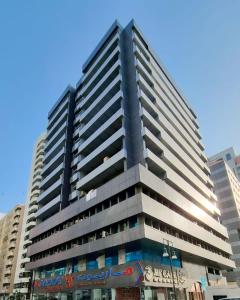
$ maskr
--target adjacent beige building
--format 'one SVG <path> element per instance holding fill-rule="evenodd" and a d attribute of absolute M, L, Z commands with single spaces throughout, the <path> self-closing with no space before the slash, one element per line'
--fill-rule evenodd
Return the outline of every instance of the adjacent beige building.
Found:
<path fill-rule="evenodd" d="M 23 205 L 17 205 L 12 211 L 0 219 L 0 299 L 4 299 L 13 293 L 14 278 L 15 274 L 17 257 L 19 244 L 22 228 L 23 217 L 24 207 Z"/>

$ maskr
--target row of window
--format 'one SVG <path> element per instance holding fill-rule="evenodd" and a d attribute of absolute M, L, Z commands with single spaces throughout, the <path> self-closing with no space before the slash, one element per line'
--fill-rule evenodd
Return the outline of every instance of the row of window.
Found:
<path fill-rule="evenodd" d="M 230 258 L 230 256 L 226 253 L 213 246 L 206 243 L 186 233 L 179 230 L 172 226 L 153 218 L 149 216 L 148 215 L 145 219 L 145 224 L 149 226 L 154 227 L 153 228 L 166 233 L 183 240 L 190 243 L 207 250 L 214 253 L 222 256 L 226 258 Z"/>
<path fill-rule="evenodd" d="M 138 224 L 138 220 L 137 216 L 134 216 L 129 218 L 102 228 L 91 233 L 86 234 L 80 237 L 46 250 L 40 253 L 31 256 L 31 261 L 35 261 L 55 254 L 69 250 L 73 248 L 78 247 L 87 243 L 100 239 L 105 238 L 110 235 L 111 235 L 136 227 Z"/>
<path fill-rule="evenodd" d="M 110 198 L 109 198 L 102 202 L 77 215 L 70 219 L 47 231 L 32 240 L 33 244 L 50 236 L 55 234 L 56 233 L 74 225 L 82 221 L 83 220 L 88 218 L 119 203 L 135 195 L 135 187 L 130 187 L 130 188 L 119 193 Z"/>
<path fill-rule="evenodd" d="M 151 198 L 174 211 L 185 218 L 186 219 L 201 227 L 211 233 L 225 241 L 226 241 L 226 238 L 225 238 L 216 231 L 210 227 L 209 227 L 200 221 L 196 219 L 192 216 L 188 214 L 182 209 L 168 200 L 163 198 L 163 197 L 154 191 L 144 186 L 142 189 L 142 192 Z"/>
<path fill-rule="evenodd" d="M 35 243 L 48 237 L 56 233 L 74 225 L 80 222 L 85 219 L 86 219 L 123 201 L 137 194 L 134 186 L 130 188 L 121 192 L 121 193 L 115 195 L 79 214 L 70 219 L 47 231 L 35 238 L 34 238 L 32 242 Z M 142 188 L 142 192 L 163 205 L 167 206 L 169 208 L 185 218 L 201 227 L 210 232 L 222 240 L 226 241 L 226 239 L 217 232 L 203 223 L 197 220 L 193 217 L 189 215 L 183 210 L 178 207 L 168 200 L 165 199 L 160 195 L 154 191 L 144 186 Z"/>
<path fill-rule="evenodd" d="M 58 264 L 52 265 L 47 266 L 40 269 L 36 272 L 36 278 L 42 278 L 65 275 L 71 273 L 95 269 L 117 265 L 122 263 L 126 263 L 134 261 L 146 261 L 153 264 L 158 263 L 162 265 L 170 265 L 170 259 L 163 256 L 166 247 L 162 244 L 153 242 L 150 247 L 147 242 L 139 242 L 135 241 L 135 242 L 125 244 L 124 247 L 118 248 L 119 247 L 105 249 L 101 254 L 97 253 L 87 254 L 86 256 L 82 257 L 73 258 L 72 260 L 59 262 Z M 178 249 L 174 249 L 175 258 L 172 262 L 172 265 L 176 267 L 182 267 L 181 253 Z M 121 260 L 118 258 L 121 257 Z"/>

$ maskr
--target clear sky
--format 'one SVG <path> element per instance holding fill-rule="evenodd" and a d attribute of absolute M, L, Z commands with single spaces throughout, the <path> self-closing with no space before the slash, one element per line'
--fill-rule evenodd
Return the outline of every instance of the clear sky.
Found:
<path fill-rule="evenodd" d="M 116 18 L 124 26 L 134 17 L 145 36 L 159 56 L 199 117 L 200 129 L 206 149 L 206 153 L 210 155 L 232 145 L 240 152 L 239 141 L 240 123 L 239 119 L 240 105 L 240 20 L 239 16 L 240 4 L 238 0 L 185 1 L 175 0 L 117 0 L 50 0 L 34 1 L 30 0 L 0 1 L 0 198 L 0 212 L 7 212 L 17 203 L 25 203 L 33 146 L 36 139 L 45 128 L 47 123 L 47 114 L 68 83 L 75 85 L 81 75 L 81 67 L 98 42 Z"/>

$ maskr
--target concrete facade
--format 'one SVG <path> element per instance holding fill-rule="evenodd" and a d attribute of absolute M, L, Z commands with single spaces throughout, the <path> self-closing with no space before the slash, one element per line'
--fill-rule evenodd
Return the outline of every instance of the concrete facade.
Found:
<path fill-rule="evenodd" d="M 228 164 L 228 162 L 222 159 L 217 159 L 209 162 L 210 170 L 211 168 L 212 178 L 214 182 L 215 190 L 219 200 L 219 206 L 221 213 L 221 221 L 224 226 L 228 229 L 229 238 L 232 248 L 233 253 L 232 258 L 236 264 L 236 269 L 232 270 L 227 273 L 227 278 L 229 282 L 236 282 L 240 285 L 240 183 L 238 179 L 235 175 L 231 168 Z"/>
<path fill-rule="evenodd" d="M 20 239 L 22 230 L 22 226 L 24 210 L 24 205 L 17 205 L 12 211 L 0 219 L 0 299 L 5 299 L 5 297 L 8 297 L 13 294 L 14 280 L 15 273 Z"/>
<path fill-rule="evenodd" d="M 170 299 L 173 293 L 174 275 L 180 280 L 176 283 L 178 299 L 201 297 L 206 284 L 225 283 L 220 270 L 233 268 L 234 264 L 230 257 L 232 253 L 226 228 L 220 224 L 216 196 L 213 191 L 213 186 L 195 114 L 162 65 L 133 20 L 124 29 L 116 20 L 83 66 L 83 75 L 75 88 L 68 87 L 49 113 L 44 162 L 42 174 L 41 192 L 38 198 L 39 208 L 37 215 L 38 223 L 30 232 L 32 243 L 28 249 L 27 254 L 30 258 L 27 268 L 34 271 L 34 284 L 33 295 L 37 298 L 41 296 L 68 297 L 79 299 L 123 299 L 141 297 L 147 299 L 156 299 L 158 292 L 166 299 Z M 134 275 L 138 267 L 142 273 L 141 281 L 137 281 L 137 291 Z M 96 282 L 100 272 L 108 277 L 105 287 L 101 280 Z M 120 277 L 132 273 L 127 286 L 131 289 L 126 290 L 126 283 Z M 111 287 L 108 282 L 112 276 L 120 276 Z M 176 275 L 169 274 L 169 266 L 172 262 Z M 86 285 L 85 278 L 92 278 L 93 282 Z M 82 288 L 75 289 L 80 279 Z M 166 250 L 174 260 L 166 258 Z M 172 246 L 168 248 L 165 241 L 170 241 Z M 123 264 L 128 271 L 122 271 Z M 67 279 L 71 284 L 63 284 Z M 213 274 L 209 274 L 208 270 L 213 270 Z M 160 269 L 159 264 L 167 269 Z"/>
<path fill-rule="evenodd" d="M 29 238 L 29 233 L 32 228 L 36 225 L 36 213 L 38 209 L 38 204 L 37 199 L 39 195 L 40 191 L 39 187 L 41 180 L 41 175 L 43 164 L 45 141 L 45 133 L 38 138 L 35 146 L 33 156 L 28 189 L 27 196 L 24 213 L 22 231 L 21 239 L 20 239 L 18 255 L 14 283 L 14 293 L 21 293 L 22 297 L 29 299 L 30 295 L 31 286 L 32 272 L 27 271 L 25 268 L 25 264 L 31 260 L 27 256 L 27 249 L 31 242 Z"/>

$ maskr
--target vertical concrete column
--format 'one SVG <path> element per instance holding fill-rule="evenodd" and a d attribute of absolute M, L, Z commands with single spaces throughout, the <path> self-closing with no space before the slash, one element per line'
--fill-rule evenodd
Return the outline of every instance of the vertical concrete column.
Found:
<path fill-rule="evenodd" d="M 126 137 L 124 143 L 127 153 L 127 169 L 139 163 L 145 166 L 145 161 L 143 153 L 143 143 L 141 129 L 142 127 L 140 113 L 139 114 L 140 106 L 140 102 L 138 96 L 138 92 L 135 61 L 133 45 L 132 24 L 131 22 L 121 33 L 120 37 L 121 59 L 122 67 L 121 69 L 123 81 L 122 80 L 123 98 L 124 120 L 123 125 L 125 129 L 126 133 Z"/>

